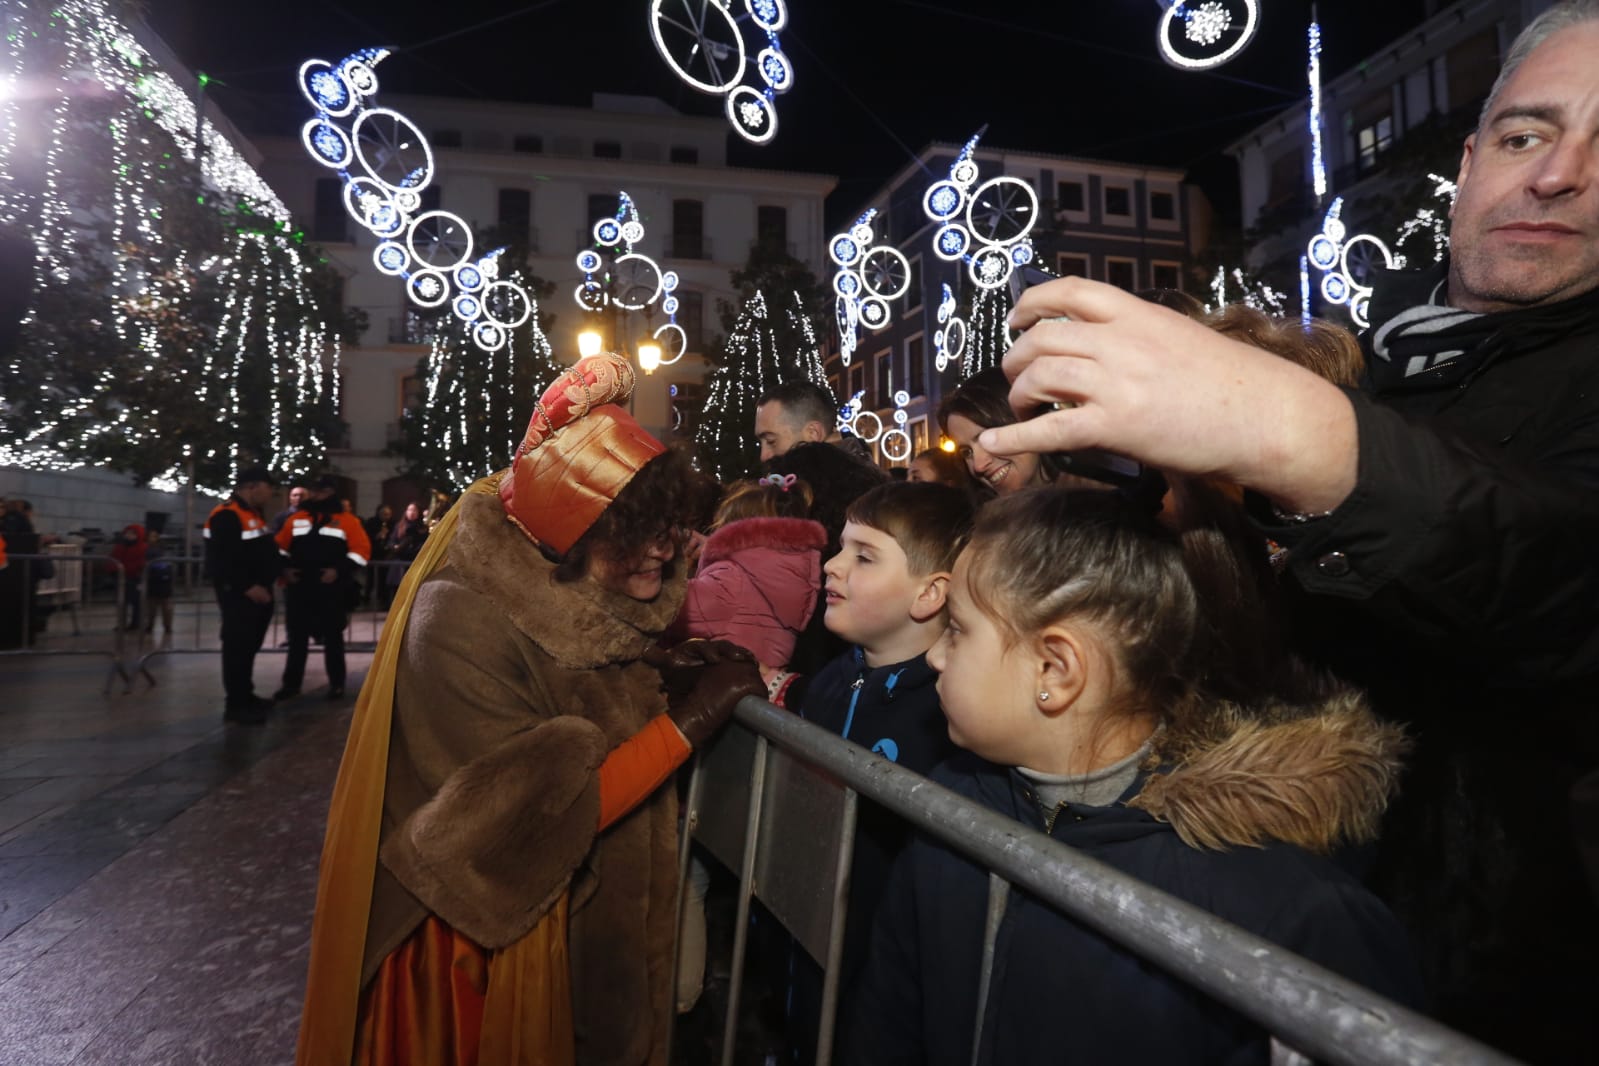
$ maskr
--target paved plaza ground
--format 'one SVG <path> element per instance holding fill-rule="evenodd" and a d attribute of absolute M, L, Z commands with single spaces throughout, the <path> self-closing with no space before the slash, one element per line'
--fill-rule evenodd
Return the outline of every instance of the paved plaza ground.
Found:
<path fill-rule="evenodd" d="M 219 657 L 213 652 L 153 656 L 128 687 L 105 655 L 0 657 L 0 1062 L 10 1066 L 182 1066 L 186 1064 L 274 1066 L 291 1062 L 301 1003 L 316 874 L 326 810 L 355 694 L 371 660 L 367 652 L 350 654 L 349 699 L 324 701 L 320 656 L 314 648 L 303 697 L 280 705 L 264 727 L 223 724 Z M 79 638 L 66 617 L 55 617 L 40 647 L 65 651 L 111 647 L 108 618 L 81 617 Z M 180 618 L 172 647 L 214 644 L 214 624 L 197 610 L 188 630 Z M 257 661 L 257 690 L 275 690 L 284 656 L 264 653 Z M 140 634 L 128 634 L 123 656 L 138 663 Z M 366 638 L 375 619 L 361 616 L 355 638 Z M 142 650 L 161 647 L 160 634 Z"/>

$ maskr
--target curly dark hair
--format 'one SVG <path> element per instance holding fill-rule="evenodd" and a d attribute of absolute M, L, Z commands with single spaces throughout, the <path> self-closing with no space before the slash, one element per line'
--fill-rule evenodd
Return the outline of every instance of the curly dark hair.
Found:
<path fill-rule="evenodd" d="M 719 495 L 715 482 L 695 470 L 686 452 L 673 448 L 649 461 L 623 488 L 612 503 L 562 557 L 544 549 L 546 556 L 557 563 L 554 578 L 562 583 L 578 580 L 589 572 L 591 561 L 596 557 L 615 562 L 636 559 L 650 543 L 671 534 L 681 551 L 685 531 L 701 527 L 708 519 Z M 678 556 L 663 569 L 663 579 L 672 578 Z"/>

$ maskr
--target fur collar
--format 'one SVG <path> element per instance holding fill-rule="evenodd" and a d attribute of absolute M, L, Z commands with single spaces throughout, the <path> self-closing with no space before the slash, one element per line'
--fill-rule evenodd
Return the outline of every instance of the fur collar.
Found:
<path fill-rule="evenodd" d="M 1410 746 L 1400 726 L 1378 722 L 1361 695 L 1347 689 L 1315 707 L 1279 706 L 1248 714 L 1234 707 L 1223 710 L 1205 739 L 1192 741 L 1181 751 L 1166 743 L 1158 757 L 1171 767 L 1153 773 L 1130 804 L 1169 824 L 1191 847 L 1220 851 L 1236 846 L 1259 847 L 1275 839 L 1324 855 L 1343 845 L 1375 840 L 1383 812 L 1398 787 L 1402 757 Z"/>
<path fill-rule="evenodd" d="M 554 567 L 508 518 L 496 494 L 473 491 L 460 502 L 459 528 L 449 550 L 449 562 L 464 584 L 486 598 L 520 632 L 567 669 L 586 669 L 636 660 L 651 646 L 676 616 L 684 599 L 685 581 L 681 566 L 654 601 L 643 602 L 607 589 L 587 578 L 565 584 L 554 581 Z"/>
<path fill-rule="evenodd" d="M 827 544 L 826 530 L 818 523 L 812 520 L 778 517 L 756 517 L 733 522 L 719 529 L 708 538 L 701 555 L 701 566 L 725 559 L 740 551 L 755 548 L 765 548 L 783 551 L 824 550 Z"/>

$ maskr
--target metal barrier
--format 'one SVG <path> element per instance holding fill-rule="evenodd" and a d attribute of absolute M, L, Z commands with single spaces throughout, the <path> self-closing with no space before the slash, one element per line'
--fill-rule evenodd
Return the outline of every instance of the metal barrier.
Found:
<path fill-rule="evenodd" d="M 115 676 L 132 685 L 125 663 L 125 634 L 121 621 L 125 604 L 126 584 L 121 563 L 109 555 L 82 554 L 69 545 L 53 545 L 48 553 L 8 554 L 8 566 L 0 572 L 0 634 L 8 646 L 0 648 L 0 657 L 41 656 L 104 656 L 111 660 L 104 691 L 109 692 Z M 73 621 L 70 638 L 50 630 L 45 621 L 63 607 Z M 97 600 L 96 574 L 111 576 L 112 595 L 104 601 Z"/>
<path fill-rule="evenodd" d="M 1365 1066 L 1431 1063 L 1510 1064 L 1512 1059 L 1195 907 L 752 696 L 737 706 L 734 724 L 697 755 L 688 791 L 681 859 L 685 873 L 690 837 L 741 874 L 728 1021 L 723 1037 L 722 1064 L 731 1066 L 750 899 L 760 899 L 810 954 L 825 964 L 827 974 L 816 1063 L 829 1064 L 858 791 L 991 870 L 990 913 L 984 955 L 993 951 L 995 904 L 1013 884 L 1262 1025 L 1275 1039 L 1318 1062 Z"/>
<path fill-rule="evenodd" d="M 148 668 L 153 659 L 170 655 L 220 654 L 220 613 L 212 585 L 203 577 L 203 558 L 168 558 L 164 560 L 175 568 L 173 591 L 175 626 L 171 631 L 164 627 L 161 639 L 157 641 L 150 625 L 131 632 L 136 659 L 124 675 L 129 693 L 133 690 L 135 676 L 142 677 L 151 688 L 158 682 Z M 381 560 L 368 563 L 368 570 L 378 576 L 376 584 L 368 585 L 365 572 L 357 577 L 360 600 L 347 616 L 345 652 L 374 651 L 388 612 L 388 602 L 398 583 L 398 576 L 390 586 L 390 575 L 402 575 L 412 565 L 406 560 Z M 287 635 L 282 608 L 282 588 L 275 590 L 276 607 L 260 652 L 266 654 L 287 653 Z M 147 611 L 151 608 L 148 595 L 149 571 L 148 566 L 138 582 L 139 600 Z"/>

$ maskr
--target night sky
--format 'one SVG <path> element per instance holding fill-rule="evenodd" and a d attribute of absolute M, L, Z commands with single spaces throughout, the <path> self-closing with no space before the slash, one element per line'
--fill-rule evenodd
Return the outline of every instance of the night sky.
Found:
<path fill-rule="evenodd" d="M 795 69 L 796 88 L 778 100 L 780 128 L 775 143 L 758 149 L 730 137 L 732 161 L 744 165 L 828 172 L 842 179 L 829 205 L 831 217 L 850 211 L 930 140 L 961 142 L 986 122 L 988 145 L 1189 168 L 1225 216 L 1236 211 L 1236 178 L 1220 151 L 1229 141 L 1305 94 L 1305 36 L 1312 5 L 1300 0 L 1264 0 L 1260 33 L 1243 55 L 1212 73 L 1178 72 L 1159 59 L 1154 42 L 1160 9 L 1154 0 L 1120 0 L 1003 3 L 987 0 L 789 0 L 790 22 L 781 39 Z M 683 86 L 656 53 L 647 28 L 648 1 L 546 0 L 458 0 L 433 4 L 338 0 L 278 0 L 250 5 L 201 0 L 163 0 L 151 6 L 150 21 L 188 63 L 220 81 L 212 91 L 246 131 L 293 131 L 308 115 L 294 88 L 294 73 L 305 58 L 336 60 L 361 47 L 382 44 L 397 50 L 380 68 L 383 90 L 586 106 L 593 91 L 657 95 L 686 113 L 721 114 L 721 101 Z M 1389 0 L 1380 4 L 1322 3 L 1325 75 L 1330 79 L 1426 17 L 1427 0 Z"/>

